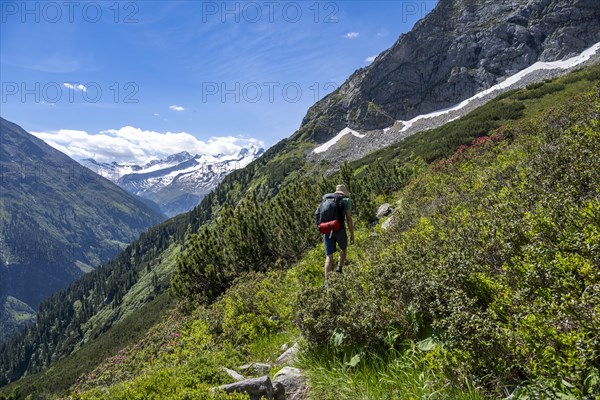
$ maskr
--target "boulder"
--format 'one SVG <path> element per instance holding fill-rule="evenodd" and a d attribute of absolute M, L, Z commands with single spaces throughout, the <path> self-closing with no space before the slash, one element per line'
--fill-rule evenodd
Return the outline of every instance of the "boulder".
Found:
<path fill-rule="evenodd" d="M 380 219 L 388 215 L 393 211 L 389 203 L 383 203 L 378 209 L 376 214 L 376 218 Z"/>
<path fill-rule="evenodd" d="M 277 358 L 276 363 L 280 365 L 283 364 L 287 363 L 291 363 L 297 358 L 298 350 L 299 352 L 299 347 L 298 343 L 295 343 L 292 347 L 288 349 Z"/>
<path fill-rule="evenodd" d="M 274 376 L 273 382 L 275 385 L 280 384 L 285 388 L 285 399 L 290 400 L 301 400 L 305 398 L 307 390 L 306 379 L 301 369 L 290 367 L 284 367 Z"/>
<path fill-rule="evenodd" d="M 223 367 L 222 369 L 233 379 L 236 381 L 241 381 L 245 379 L 245 377 L 233 370 Z"/>
<path fill-rule="evenodd" d="M 265 375 L 269 373 L 271 369 L 271 365 L 263 363 L 252 363 L 250 364 L 246 364 L 239 367 L 238 366 L 238 370 L 242 373 L 248 375 Z"/>
<path fill-rule="evenodd" d="M 238 382 L 226 385 L 219 386 L 217 389 L 225 391 L 227 393 L 245 393 L 249 395 L 250 400 L 257 400 L 261 399 L 274 400 L 274 391 L 273 384 L 268 376 L 262 376 L 264 377 L 248 379 Z"/>

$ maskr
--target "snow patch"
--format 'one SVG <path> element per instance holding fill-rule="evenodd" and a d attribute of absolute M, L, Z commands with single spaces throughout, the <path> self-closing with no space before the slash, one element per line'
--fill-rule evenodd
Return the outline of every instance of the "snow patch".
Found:
<path fill-rule="evenodd" d="M 343 137 L 348 134 L 351 134 L 359 138 L 364 138 L 365 135 L 353 130 L 347 127 L 342 130 L 333 138 L 313 150 L 314 153 L 321 153 L 326 151 Z"/>

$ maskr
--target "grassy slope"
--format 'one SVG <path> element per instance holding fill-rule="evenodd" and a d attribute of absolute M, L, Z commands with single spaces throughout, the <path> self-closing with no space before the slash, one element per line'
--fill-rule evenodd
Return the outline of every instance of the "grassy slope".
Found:
<path fill-rule="evenodd" d="M 35 322 L 36 314 L 34 310 L 27 304 L 11 296 L 6 297 L 0 297 L 0 326 L 2 327 L 2 331 L 0 334 L 0 341 L 2 341 L 4 337 L 8 337 L 16 332 L 21 330 Z"/>
<path fill-rule="evenodd" d="M 233 286 L 218 302 L 206 309 L 198 309 L 191 315 L 185 316 L 175 312 L 150 332 L 136 345 L 127 349 L 117 358 L 108 359 L 71 390 L 70 397 L 77 399 L 127 399 L 136 396 L 174 399 L 195 398 L 212 398 L 209 389 L 214 386 L 230 382 L 230 378 L 221 371 L 222 366 L 233 368 L 248 362 L 273 362 L 281 352 L 280 347 L 284 344 L 292 345 L 298 338 L 298 330 L 294 323 L 298 306 L 298 294 L 307 287 L 323 288 L 322 264 L 323 245 L 307 253 L 304 260 L 288 271 L 271 271 L 264 274 L 250 274 Z M 426 352 L 414 348 L 409 351 L 397 352 L 397 357 L 384 360 L 378 365 L 362 362 L 355 369 L 347 367 L 342 359 L 303 356 L 299 366 L 307 369 L 316 386 L 313 395 L 320 399 L 356 398 L 353 394 L 363 398 L 379 398 L 378 393 L 409 393 L 419 397 L 438 393 L 458 399 L 481 399 L 475 388 L 455 389 L 445 387 L 448 381 L 435 376 L 428 369 L 428 361 L 422 359 Z M 371 244 L 368 229 L 361 229 L 357 234 L 357 245 L 351 253 L 350 264 L 357 265 Z M 387 374 L 389 383 L 382 386 L 378 381 L 380 374 Z M 279 370 L 278 366 L 271 371 L 271 377 Z M 403 376 L 406 371 L 412 372 L 411 376 Z M 279 316 L 275 322 L 270 317 Z"/>
<path fill-rule="evenodd" d="M 90 336 L 93 331 L 92 326 L 102 326 L 122 320 L 143 306 L 148 300 L 153 298 L 156 292 L 162 292 L 158 288 L 167 286 L 171 275 L 175 269 L 176 261 L 179 254 L 180 250 L 178 245 L 171 245 L 167 250 L 160 255 L 154 266 L 146 268 L 140 275 L 139 279 L 129 290 L 118 307 L 112 308 L 105 308 L 91 318 L 82 328 L 86 332 L 85 341 L 86 342 L 94 338 Z"/>
<path fill-rule="evenodd" d="M 240 362 L 248 360 L 264 360 L 275 356 L 277 348 L 281 341 L 290 341 L 290 337 L 294 336 L 296 331 L 292 324 L 284 329 L 277 328 L 274 336 L 267 340 L 259 338 L 266 333 L 273 333 L 268 322 L 264 322 L 264 317 L 261 321 L 263 331 L 256 333 L 254 337 L 250 332 L 247 338 L 237 338 L 235 339 L 227 338 L 226 342 L 229 343 L 225 347 L 230 346 L 234 347 L 236 354 L 233 358 L 229 355 L 223 359 L 230 360 L 235 360 Z M 433 132 L 427 133 L 431 135 L 426 142 L 422 137 L 410 138 L 406 140 L 407 144 L 402 143 L 405 147 L 393 146 L 387 150 L 378 152 L 378 157 L 387 158 L 397 160 L 405 157 L 420 146 L 425 146 L 431 150 L 440 147 L 440 143 L 446 143 L 449 148 L 452 144 L 448 144 L 447 139 L 448 135 L 444 135 L 444 130 L 439 127 L 439 133 Z M 580 91 L 585 87 L 589 87 L 589 81 L 576 81 L 568 85 L 566 90 L 553 93 L 543 97 L 542 100 L 536 99 L 522 100 L 526 106 L 525 111 L 525 115 L 532 115 L 536 113 L 540 110 L 565 99 Z M 320 286 L 320 273 L 321 251 L 320 249 L 313 253 L 309 254 L 306 259 L 298 268 L 305 273 L 307 269 L 311 271 L 309 274 L 313 285 Z M 23 386 L 22 392 L 36 393 L 36 386 L 34 377 L 29 377 L 18 384 Z M 56 381 L 56 388 L 65 386 L 66 382 L 72 381 L 74 375 L 60 374 L 64 376 Z M 121 384 L 125 386 L 138 385 L 144 384 L 145 379 L 152 379 L 152 373 L 142 378 Z M 235 321 L 227 323 L 226 320 L 216 323 L 222 327 L 216 330 L 224 329 L 222 325 L 235 327 L 237 331 L 240 327 L 240 321 Z M 314 370 L 339 368 L 341 364 L 336 367 L 335 365 L 324 361 L 326 367 L 322 365 L 314 368 Z M 296 289 L 287 288 L 285 297 L 290 297 L 299 291 Z M 471 139 L 471 136 L 466 136 L 462 138 L 458 138 L 458 143 L 467 142 Z M 188 359 L 184 358 L 179 360 L 177 365 L 188 365 Z M 89 370 L 93 363 L 88 363 L 85 368 L 79 369 L 79 372 Z M 233 318 L 245 318 L 243 310 Z M 472 113 L 471 117 L 467 116 L 466 119 L 473 118 L 480 110 Z M 115 354 L 115 349 L 121 346 L 111 346 L 112 354 Z M 292 322 L 291 316 L 284 320 L 287 324 Z M 61 366 L 58 363 L 52 370 L 60 370 Z M 245 325 L 253 326 L 256 321 L 245 323 Z M 7 393 L 13 386 L 3 390 L 3 393 Z M 388 364 L 386 360 L 379 365 L 385 366 Z M 270 311 L 281 313 L 281 310 L 276 309 Z M 499 101 L 506 101 L 507 96 L 502 96 L 505 98 Z M 363 163 L 370 162 L 368 157 Z M 38 382 L 42 382 L 45 378 L 39 379 Z M 117 386 L 115 393 L 120 390 Z M 174 367 L 176 376 L 177 367 Z M 288 302 L 294 299 L 288 298 Z M 509 99 L 509 101 L 514 101 L 514 99 Z M 311 365 L 308 361 L 306 365 Z M 221 301 L 227 303 L 227 300 Z M 240 349 L 240 343 L 243 343 Z M 271 349 L 269 350 L 260 350 L 262 349 Z M 411 139 L 413 144 L 410 144 Z M 105 366 L 100 367 L 105 369 Z M 451 141 L 449 143 L 456 143 Z M 230 307 L 236 308 L 230 305 Z M 87 346 L 83 348 L 85 350 Z"/>

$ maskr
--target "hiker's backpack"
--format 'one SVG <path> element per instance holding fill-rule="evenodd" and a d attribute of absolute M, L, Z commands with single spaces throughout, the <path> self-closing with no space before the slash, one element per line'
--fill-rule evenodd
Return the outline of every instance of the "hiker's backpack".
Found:
<path fill-rule="evenodd" d="M 338 231 L 344 227 L 344 218 L 345 214 L 344 212 L 343 195 L 336 193 L 331 193 L 324 195 L 320 204 L 316 211 L 316 222 L 319 229 L 322 234 L 326 234 L 332 231 Z"/>

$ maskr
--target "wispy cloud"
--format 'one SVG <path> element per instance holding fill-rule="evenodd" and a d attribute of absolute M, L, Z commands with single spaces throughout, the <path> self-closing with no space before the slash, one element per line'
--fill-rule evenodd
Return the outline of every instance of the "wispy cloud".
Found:
<path fill-rule="evenodd" d="M 367 57 L 365 60 L 365 62 L 370 63 L 371 63 L 375 60 L 377 56 L 369 56 L 371 57 Z"/>
<path fill-rule="evenodd" d="M 119 129 L 112 129 L 93 134 L 83 131 L 62 129 L 56 132 L 31 132 L 37 137 L 43 140 L 53 147 L 77 160 L 92 158 L 99 162 L 133 162 L 139 164 L 143 164 L 153 159 L 160 159 L 183 151 L 187 151 L 193 154 L 200 154 L 215 155 L 220 154 L 231 155 L 236 153 L 244 146 L 253 144 L 264 148 L 265 143 L 257 139 L 231 136 L 212 137 L 208 141 L 203 141 L 186 132 L 164 132 L 148 131 L 130 126 L 126 126 Z"/>
<path fill-rule="evenodd" d="M 174 105 L 169 106 L 169 109 L 175 111 L 183 111 L 186 109 L 182 106 Z"/>
<path fill-rule="evenodd" d="M 385 30 L 387 29 L 382 29 L 377 32 L 376 37 L 384 37 L 389 35 L 389 31 Z"/>
<path fill-rule="evenodd" d="M 87 88 L 85 85 L 78 83 L 80 84 L 73 84 L 65 82 L 63 85 L 66 88 L 77 91 L 87 92 Z"/>
<path fill-rule="evenodd" d="M 354 39 L 358 37 L 359 36 L 359 32 L 349 32 L 344 35 L 344 38 L 349 39 Z"/>

